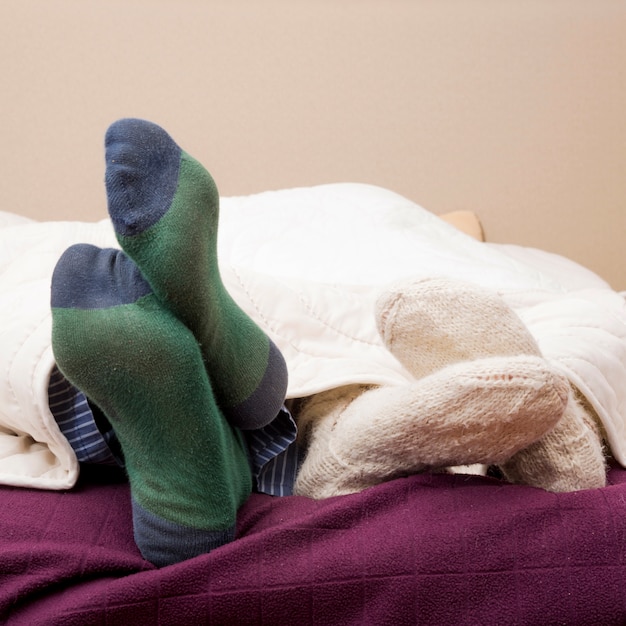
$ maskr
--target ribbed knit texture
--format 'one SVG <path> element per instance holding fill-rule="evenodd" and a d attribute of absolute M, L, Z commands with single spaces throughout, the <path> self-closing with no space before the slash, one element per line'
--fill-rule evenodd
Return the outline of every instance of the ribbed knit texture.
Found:
<path fill-rule="evenodd" d="M 404 386 L 372 388 L 356 394 L 352 388 L 342 395 L 338 390 L 330 391 L 328 396 L 315 399 L 301 411 L 300 420 L 314 422 L 308 453 L 297 479 L 296 493 L 318 498 L 354 492 L 392 478 L 429 469 L 477 463 L 490 465 L 502 462 L 540 437 L 560 419 L 567 401 L 568 383 L 548 367 L 542 358 L 530 356 L 496 357 L 453 364 L 415 382 Z M 321 408 L 323 413 L 312 418 L 307 413 Z"/>
<path fill-rule="evenodd" d="M 135 510 L 135 533 L 140 550 L 147 558 L 162 553 L 163 544 L 168 546 L 165 565 L 209 550 L 232 537 L 238 508 L 247 498 L 251 489 L 251 475 L 241 435 L 228 424 L 216 403 L 197 343 L 193 335 L 171 312 L 164 308 L 134 264 L 123 252 L 81 244 L 68 249 L 58 262 L 52 280 L 53 352 L 59 368 L 67 379 L 80 389 L 103 411 L 115 430 L 123 452 Z M 141 519 L 150 521 L 150 530 L 141 525 Z"/>
<path fill-rule="evenodd" d="M 541 354 L 538 345 L 520 319 L 499 296 L 479 287 L 444 278 L 434 278 L 395 285 L 386 291 L 377 302 L 378 327 L 388 348 L 416 377 L 440 368 L 443 364 L 486 355 Z M 569 400 L 562 418 L 554 429 L 526 450 L 520 452 L 500 468 L 508 479 L 552 491 L 570 491 L 604 486 L 606 482 L 606 462 L 599 419 L 589 404 L 573 386 L 569 391 Z"/>
<path fill-rule="evenodd" d="M 405 281 L 387 288 L 376 303 L 376 321 L 385 345 L 416 379 L 415 383 L 389 388 L 352 387 L 328 391 L 302 403 L 298 415 L 299 424 L 305 426 L 309 449 L 298 478 L 296 492 L 318 498 L 353 492 L 400 475 L 435 468 L 479 463 L 500 466 L 508 479 L 554 491 L 567 491 L 604 486 L 606 469 L 601 434 L 589 403 L 579 395 L 576 399 L 567 379 L 542 358 L 536 342 L 519 318 L 501 298 L 485 289 L 445 278 Z"/>
<path fill-rule="evenodd" d="M 213 179 L 201 164 L 182 150 L 163 129 L 145 120 L 125 119 L 112 124 L 106 135 L 106 183 L 109 211 L 120 245 L 136 263 L 162 303 L 192 331 L 199 343 L 218 403 L 231 423 L 243 429 L 259 428 L 274 419 L 282 406 L 287 384 L 287 371 L 283 357 L 267 336 L 236 304 L 225 289 L 219 273 L 217 254 L 217 238 L 219 214 L 219 195 Z"/>
<path fill-rule="evenodd" d="M 564 415 L 555 428 L 534 443 L 514 455 L 500 467 L 507 479 L 513 482 L 527 484 L 555 492 L 566 492 L 579 490 L 600 488 L 606 486 L 606 459 L 599 422 L 592 409 L 576 390 L 571 390 L 570 399 Z"/>
<path fill-rule="evenodd" d="M 401 282 L 391 286 L 380 295 L 376 304 L 376 319 L 379 332 L 388 349 L 417 379 L 453 363 L 494 356 L 541 355 L 537 343 L 519 317 L 498 295 L 480 287 L 445 278 L 433 278 Z"/>

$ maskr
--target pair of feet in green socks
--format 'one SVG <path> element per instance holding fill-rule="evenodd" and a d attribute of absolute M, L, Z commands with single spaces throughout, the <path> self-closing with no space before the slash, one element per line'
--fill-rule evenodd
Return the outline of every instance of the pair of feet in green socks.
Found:
<path fill-rule="evenodd" d="M 106 133 L 106 183 L 109 211 L 122 250 L 102 249 L 82 243 L 71 247 L 61 256 L 54 271 L 51 288 L 53 353 L 61 372 L 108 416 L 121 444 L 131 489 L 135 540 L 144 557 L 160 567 L 207 552 L 233 539 L 237 510 L 250 494 L 252 480 L 241 430 L 260 428 L 274 419 L 283 403 L 287 383 L 286 362 L 266 334 L 232 301 L 221 280 L 217 261 L 218 192 L 207 170 L 182 150 L 162 128 L 144 120 L 124 119 L 113 124 Z"/>

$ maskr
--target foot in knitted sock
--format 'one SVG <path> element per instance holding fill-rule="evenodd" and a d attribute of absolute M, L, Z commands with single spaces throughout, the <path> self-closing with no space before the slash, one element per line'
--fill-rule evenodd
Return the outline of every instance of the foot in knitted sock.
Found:
<path fill-rule="evenodd" d="M 524 354 L 540 356 L 540 351 L 534 339 L 519 318 L 500 297 L 479 287 L 444 278 L 434 278 L 395 285 L 382 295 L 377 302 L 377 323 L 385 344 L 410 372 L 419 377 L 455 362 L 488 356 Z M 552 491 L 565 491 L 602 486 L 606 479 L 605 459 L 602 448 L 602 440 L 589 409 L 571 397 L 561 421 L 540 440 L 518 453 L 500 468 L 509 480 L 539 487 Z"/>
<path fill-rule="evenodd" d="M 102 409 L 113 426 L 121 444 L 131 489 L 135 540 L 144 557 L 160 567 L 204 553 L 231 540 L 234 535 L 236 513 L 251 491 L 250 471 L 240 434 L 228 425 L 215 402 L 197 343 L 191 332 L 169 311 L 164 309 L 135 265 L 123 252 L 81 244 L 68 249 L 58 262 L 52 280 L 53 351 L 59 367 L 65 376 Z"/>
<path fill-rule="evenodd" d="M 297 478 L 295 492 L 315 499 L 355 492 L 392 478 L 425 470 L 457 465 L 500 463 L 538 439 L 558 422 L 566 406 L 569 386 L 565 379 L 551 370 L 542 358 L 530 356 L 488 358 L 454 364 L 405 386 L 365 389 L 357 386 L 329 391 L 315 396 L 300 409 L 299 424 L 312 424 L 307 454 Z"/>
<path fill-rule="evenodd" d="M 600 488 L 606 486 L 606 459 L 603 448 L 601 433 L 591 407 L 585 407 L 583 399 L 571 389 L 571 396 L 563 417 L 554 428 L 537 441 L 526 448 L 521 450 L 499 467 L 510 482 L 521 483 L 554 492 L 566 492 L 579 490 Z"/>
<path fill-rule="evenodd" d="M 536 342 L 515 312 L 498 296 L 480 287 L 446 278 L 435 278 L 395 284 L 381 294 L 376 304 L 376 319 L 380 335 L 388 349 L 417 379 L 453 363 L 494 356 L 511 356 L 523 354 L 541 356 Z"/>
<path fill-rule="evenodd" d="M 218 403 L 229 421 L 241 429 L 261 428 L 276 416 L 284 400 L 287 382 L 286 366 L 281 354 L 264 332 L 239 308 L 225 289 L 218 269 L 217 244 L 219 197 L 214 181 L 202 165 L 182 150 L 163 129 L 147 121 L 126 118 L 111 125 L 106 134 L 106 182 L 109 211 L 120 245 L 136 263 L 158 297 L 194 334 L 201 347 L 205 363 Z"/>

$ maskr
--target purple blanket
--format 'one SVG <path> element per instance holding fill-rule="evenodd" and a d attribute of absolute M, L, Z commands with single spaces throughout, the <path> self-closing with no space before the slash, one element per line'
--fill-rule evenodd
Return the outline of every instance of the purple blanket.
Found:
<path fill-rule="evenodd" d="M 607 489 L 557 495 L 475 476 L 423 475 L 392 481 L 359 494 L 317 502 L 297 497 L 277 499 L 255 494 L 240 512 L 238 540 L 212 553 L 159 571 L 143 561 L 133 543 L 127 484 L 119 481 L 107 482 L 96 476 L 85 477 L 74 491 L 60 493 L 0 488 L 0 623 L 18 625 L 243 624 L 439 625 L 626 624 L 626 470 L 612 469 Z"/>

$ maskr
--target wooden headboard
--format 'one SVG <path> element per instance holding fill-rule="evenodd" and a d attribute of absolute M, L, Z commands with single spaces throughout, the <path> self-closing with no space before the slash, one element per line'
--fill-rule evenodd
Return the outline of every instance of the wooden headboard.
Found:
<path fill-rule="evenodd" d="M 102 136 L 109 123 L 122 116 L 146 117 L 164 126 L 212 171 L 223 195 L 239 195 L 270 189 L 342 181 L 368 182 L 393 189 L 437 214 L 468 209 L 479 214 L 488 240 L 535 246 L 564 254 L 593 269 L 619 289 L 626 289 L 626 252 L 622 240 L 626 232 L 626 37 L 626 3 L 614 0 L 440 0 L 106 0 L 5 0 L 0 6 L 0 66 L 2 70 L 2 120 L 0 209 L 44 219 L 98 219 L 106 215 L 103 185 Z"/>

